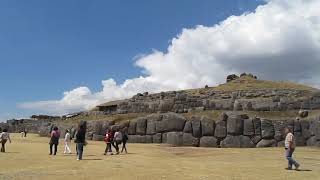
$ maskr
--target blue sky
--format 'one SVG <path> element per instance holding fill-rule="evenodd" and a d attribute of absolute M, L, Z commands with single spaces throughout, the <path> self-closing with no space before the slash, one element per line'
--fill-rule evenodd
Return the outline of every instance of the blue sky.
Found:
<path fill-rule="evenodd" d="M 0 117 L 5 118 L 28 116 L 36 111 L 20 109 L 15 106 L 18 102 L 36 101 L 61 98 L 64 91 L 81 86 L 88 86 L 93 91 L 97 91 L 101 88 L 100 79 L 111 77 L 120 82 L 140 74 L 140 69 L 134 66 L 134 57 L 142 53 L 147 53 L 154 49 L 163 50 L 167 48 L 170 39 L 179 33 L 185 28 L 193 27 L 197 25 L 213 25 L 231 15 L 235 15 L 255 9 L 259 2 L 248 0 L 238 0 L 218 1 L 204 0 L 200 2 L 193 0 L 173 0 L 107 1 L 81 1 L 77 0 L 63 1 L 36 0 L 26 1 L 5 0 L 0 2 L 0 82 L 1 86 L 0 103 Z"/>
<path fill-rule="evenodd" d="M 125 98 L 142 91 L 156 92 L 166 90 L 202 87 L 206 84 L 213 85 L 221 84 L 228 73 L 252 72 L 265 79 L 290 80 L 319 87 L 320 81 L 319 77 L 320 39 L 318 35 L 320 24 L 319 4 L 319 0 L 269 0 L 267 4 L 264 0 L 176 0 L 98 1 L 70 0 L 66 1 L 32 0 L 28 1 L 2 0 L 0 6 L 0 121 L 11 118 L 27 117 L 33 114 L 60 114 L 89 109 L 93 106 L 104 101 Z"/>

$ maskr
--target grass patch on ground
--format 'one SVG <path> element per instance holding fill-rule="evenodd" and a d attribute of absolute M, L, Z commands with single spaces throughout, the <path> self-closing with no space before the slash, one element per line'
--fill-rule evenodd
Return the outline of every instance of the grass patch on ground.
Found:
<path fill-rule="evenodd" d="M 302 171 L 288 171 L 284 170 L 287 164 L 284 154 L 283 148 L 240 149 L 203 148 L 181 147 L 170 147 L 165 145 L 151 144 L 128 144 L 128 148 L 129 154 L 109 156 L 102 156 L 105 146 L 104 142 L 90 142 L 84 149 L 84 161 L 76 161 L 75 154 L 67 155 L 62 155 L 63 149 L 62 142 L 60 143 L 57 156 L 48 156 L 48 139 L 39 137 L 31 134 L 25 139 L 20 138 L 20 134 L 14 134 L 12 139 L 13 143 L 7 145 L 7 153 L 0 153 L 0 179 L 11 180 L 44 180 L 70 179 L 89 180 L 93 179 L 134 180 L 148 180 L 152 179 L 157 180 L 210 180 L 214 179 L 225 180 L 254 180 L 258 179 L 263 180 L 284 179 L 297 180 L 301 179 L 316 180 L 320 178 L 320 148 L 298 147 L 295 153 L 295 157 L 301 164 Z M 73 143 L 71 147 L 74 152 L 75 147 Z"/>

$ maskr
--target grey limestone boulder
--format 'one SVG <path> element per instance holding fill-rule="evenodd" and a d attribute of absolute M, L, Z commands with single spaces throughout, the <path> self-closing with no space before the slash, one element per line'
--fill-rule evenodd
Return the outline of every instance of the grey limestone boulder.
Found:
<path fill-rule="evenodd" d="M 167 135 L 167 141 L 166 139 L 167 144 L 169 144 L 175 146 L 182 146 L 183 144 L 183 132 L 168 132 Z"/>
<path fill-rule="evenodd" d="M 231 135 L 241 135 L 243 132 L 243 125 L 244 121 L 243 118 L 239 115 L 232 115 L 228 117 L 227 124 L 227 133 Z"/>
<path fill-rule="evenodd" d="M 175 113 L 165 113 L 167 114 L 163 114 L 163 117 L 161 121 L 156 121 L 156 132 L 159 133 L 175 131 L 183 131 L 185 124 L 186 120 L 182 115 Z"/>
<path fill-rule="evenodd" d="M 269 139 L 262 139 L 256 146 L 257 148 L 268 147 L 276 147 L 277 145 L 277 144 L 276 140 L 272 139 L 267 140 Z"/>
<path fill-rule="evenodd" d="M 201 126 L 201 121 L 200 117 L 195 117 L 195 116 L 191 118 L 193 132 L 193 136 L 199 138 L 202 136 L 201 129 L 202 131 Z"/>
<path fill-rule="evenodd" d="M 187 121 L 185 124 L 185 126 L 183 130 L 184 133 L 192 133 L 192 122 L 191 121 Z"/>
<path fill-rule="evenodd" d="M 275 133 L 273 124 L 271 120 L 266 119 L 262 119 L 261 122 L 261 128 L 262 138 L 265 139 L 270 139 L 274 138 Z"/>
<path fill-rule="evenodd" d="M 217 123 L 216 121 L 216 126 L 214 136 L 218 138 L 223 138 L 227 136 L 227 124 L 226 126 L 227 122 L 225 121 L 218 121 Z"/>
<path fill-rule="evenodd" d="M 147 119 L 145 118 L 139 118 L 137 119 L 136 120 L 137 123 L 136 128 L 136 134 L 139 135 L 145 135 L 146 133 L 147 123 Z"/>
<path fill-rule="evenodd" d="M 158 144 L 162 143 L 162 134 L 160 133 L 156 133 L 158 134 L 153 135 L 153 143 L 157 143 Z"/>
<path fill-rule="evenodd" d="M 195 147 L 199 146 L 199 139 L 194 137 L 193 137 L 191 133 L 183 133 L 183 146 L 193 146 Z"/>
<path fill-rule="evenodd" d="M 215 137 L 209 136 L 203 136 L 200 140 L 200 147 L 217 147 L 217 143 L 218 141 Z"/>
<path fill-rule="evenodd" d="M 248 136 L 253 136 L 255 133 L 254 127 L 252 119 L 244 119 L 244 126 L 243 135 Z"/>
<path fill-rule="evenodd" d="M 209 118 L 205 116 L 204 115 L 201 119 L 201 126 L 202 136 L 214 136 L 215 128 L 215 122 L 214 120 Z"/>

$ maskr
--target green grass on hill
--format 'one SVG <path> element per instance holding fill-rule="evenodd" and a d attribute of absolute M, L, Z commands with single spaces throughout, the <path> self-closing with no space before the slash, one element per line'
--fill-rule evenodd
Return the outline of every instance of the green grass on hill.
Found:
<path fill-rule="evenodd" d="M 247 90 L 256 90 L 275 89 L 279 89 L 298 90 L 310 92 L 315 91 L 318 89 L 312 87 L 287 81 L 277 81 L 259 80 L 249 77 L 245 76 L 236 80 L 226 83 L 219 85 L 219 86 L 207 88 L 186 90 L 186 92 L 196 95 L 201 93 L 205 93 L 205 92 L 214 90 L 215 91 L 228 91 Z"/>

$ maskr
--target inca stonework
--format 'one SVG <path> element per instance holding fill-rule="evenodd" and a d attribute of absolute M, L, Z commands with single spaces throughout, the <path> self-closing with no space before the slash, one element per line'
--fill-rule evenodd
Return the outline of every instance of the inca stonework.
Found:
<path fill-rule="evenodd" d="M 293 129 L 298 146 L 320 146 L 320 115 L 307 116 L 309 113 L 320 109 L 320 94 L 318 89 L 312 89 L 311 91 L 303 89 L 265 89 L 223 90 L 211 89 L 207 87 L 192 94 L 190 91 L 177 91 L 165 92 L 154 94 L 145 93 L 136 95 L 129 99 L 109 102 L 98 106 L 90 111 L 79 113 L 87 118 L 87 139 L 99 141 L 103 141 L 107 129 L 127 129 L 129 136 L 129 142 L 134 143 L 165 143 L 177 146 L 212 147 L 235 148 L 268 147 L 283 146 L 284 134 L 284 128 L 289 127 Z M 42 136 L 47 136 L 54 126 L 58 126 L 63 134 L 66 129 L 70 129 L 73 135 L 78 125 L 71 123 L 66 119 L 62 118 L 57 121 L 56 117 L 52 119 L 42 119 L 32 120 L 28 119 L 20 120 L 11 120 L 6 123 L 0 123 L 0 128 L 7 128 L 12 132 L 19 132 L 25 130 L 34 133 L 38 133 Z M 278 113 L 292 111 L 296 112 L 299 118 L 293 117 L 285 117 L 269 119 L 258 117 L 251 112 L 271 112 Z M 129 114 L 131 113 L 141 113 L 140 117 L 132 119 L 126 119 L 117 123 L 107 118 L 118 114 Z M 183 116 L 186 114 L 209 111 L 219 111 L 223 111 L 218 118 L 204 115 Z M 105 115 L 107 119 L 94 121 L 89 118 L 94 115 Z M 236 81 L 243 83 L 241 77 L 233 76 L 227 79 L 228 83 Z M 252 79 L 257 79 L 253 75 Z"/>

